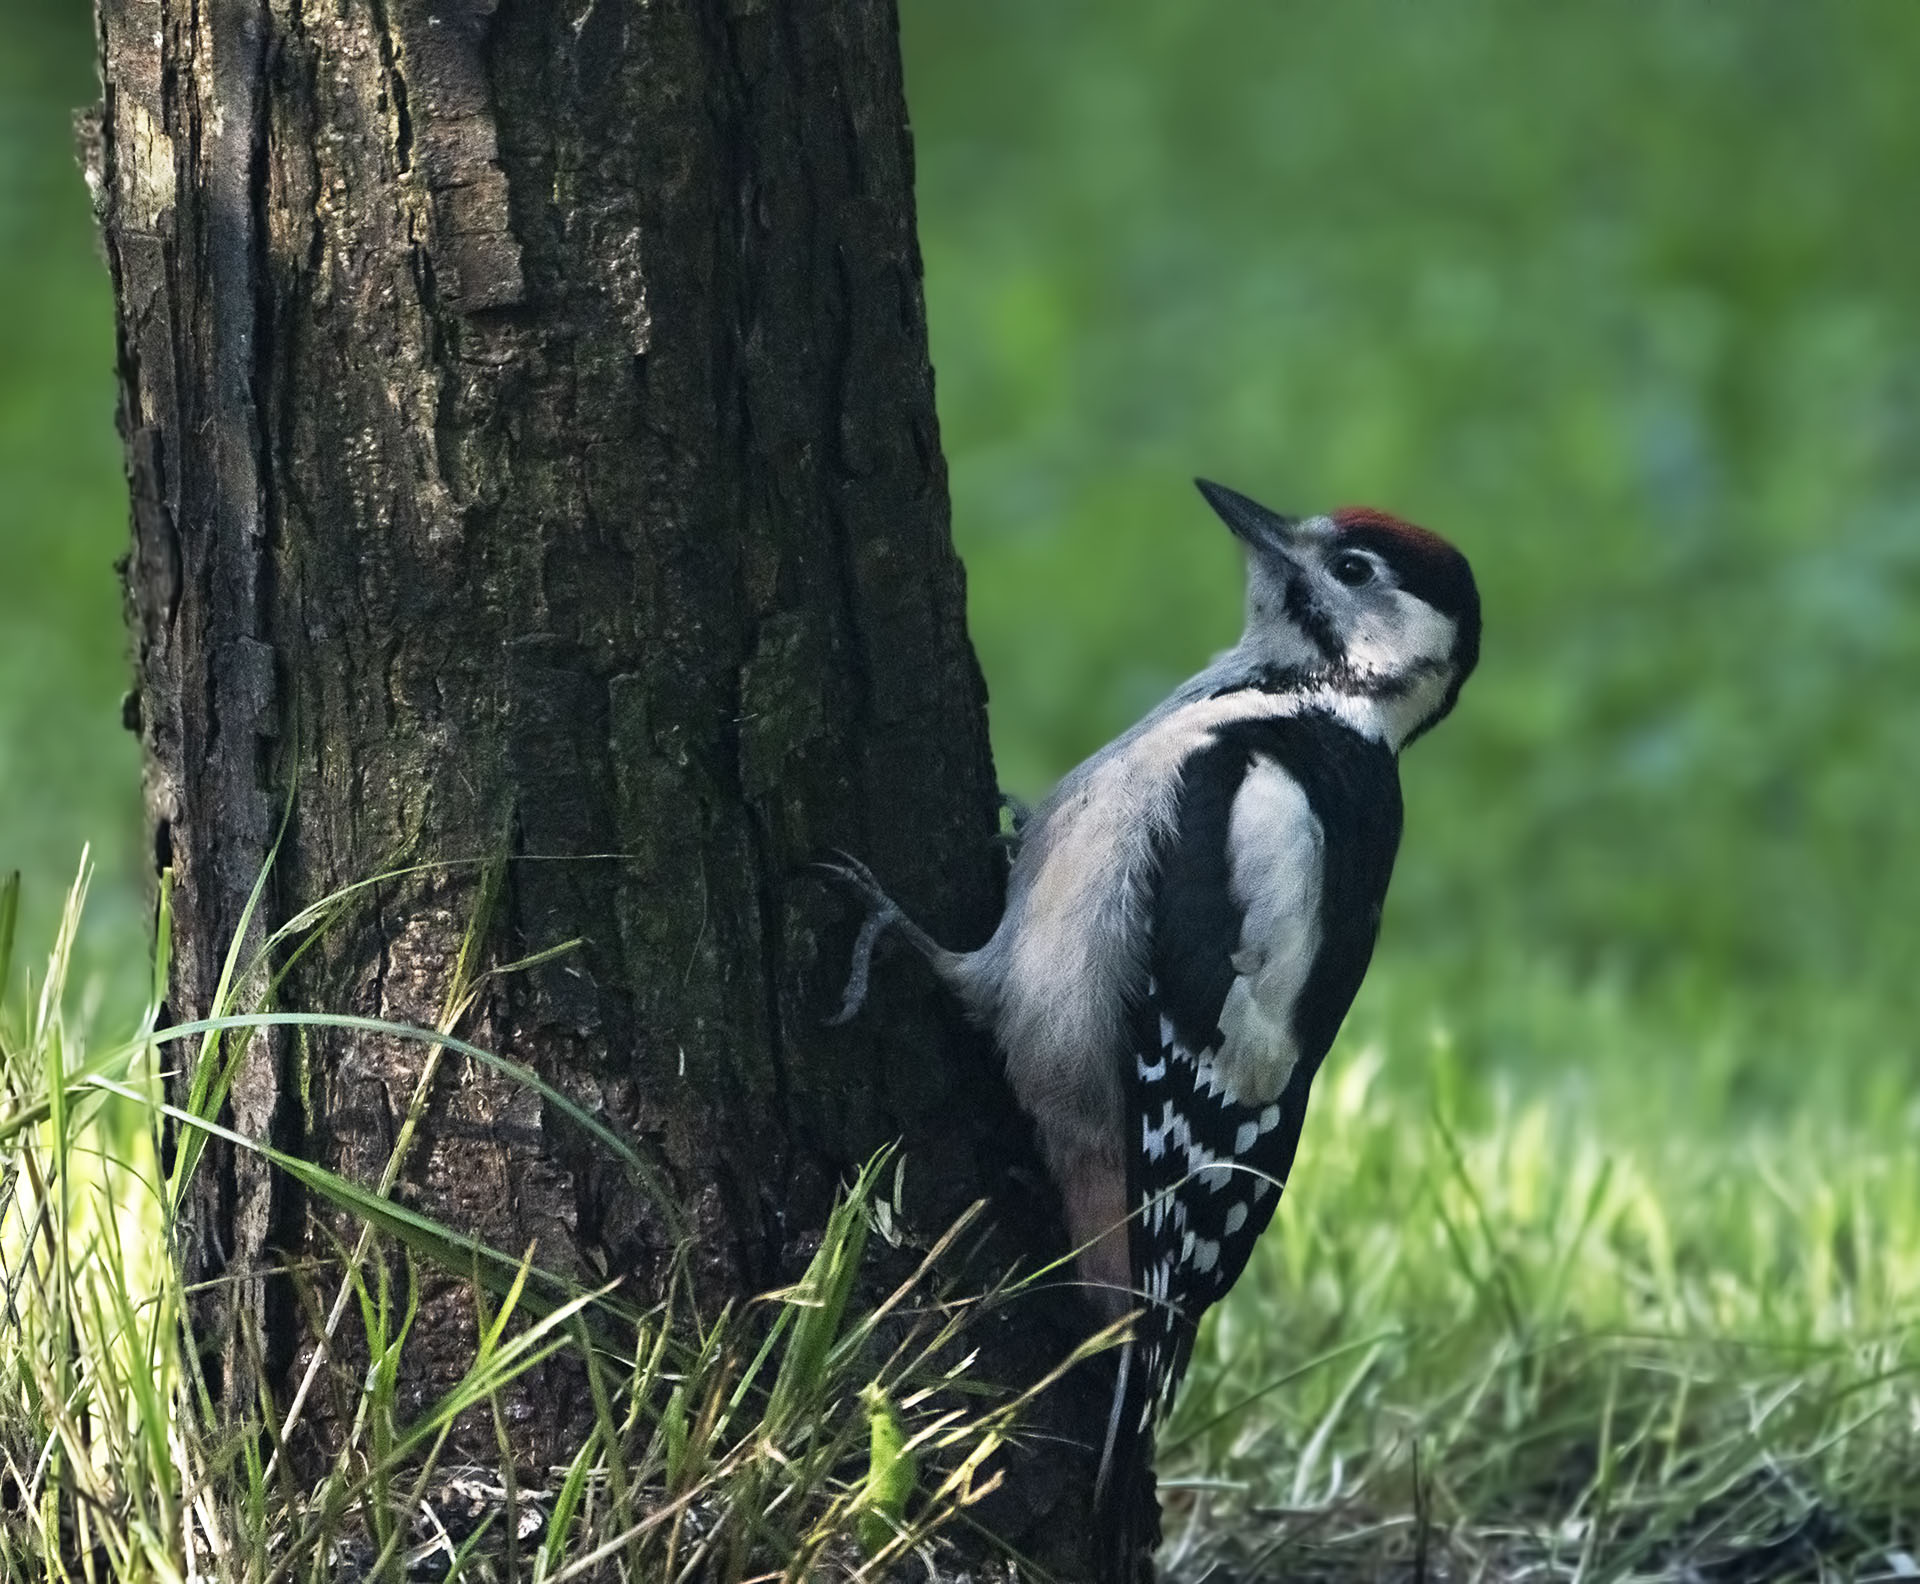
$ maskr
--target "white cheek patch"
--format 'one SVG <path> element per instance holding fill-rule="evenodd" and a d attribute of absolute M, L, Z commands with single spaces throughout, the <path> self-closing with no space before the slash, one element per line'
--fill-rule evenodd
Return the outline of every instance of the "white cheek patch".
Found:
<path fill-rule="evenodd" d="M 1424 665 L 1445 663 L 1452 655 L 1456 636 L 1456 624 L 1425 601 L 1402 589 L 1393 589 L 1384 602 L 1371 602 L 1358 617 L 1347 643 L 1347 661 L 1358 672 L 1382 676 L 1403 674 Z"/>

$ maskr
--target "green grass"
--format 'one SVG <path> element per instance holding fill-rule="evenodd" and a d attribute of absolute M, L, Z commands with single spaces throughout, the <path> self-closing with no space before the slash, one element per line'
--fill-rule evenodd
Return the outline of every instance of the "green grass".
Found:
<path fill-rule="evenodd" d="M 1912 1149 L 1917 1108 L 1904 1093 L 1871 1124 L 1832 1113 L 1753 1124 L 1693 1083 L 1686 1109 L 1616 1103 L 1575 1086 L 1531 1096 L 1465 1079 L 1460 1051 L 1441 1039 L 1390 1057 L 1378 1045 L 1349 1050 L 1323 1083 L 1279 1223 L 1208 1333 L 1168 1441 L 1166 1477 L 1191 1482 L 1190 1526 L 1175 1529 L 1175 1547 L 1206 1558 L 1266 1531 L 1296 1569 L 1318 1549 L 1377 1567 L 1383 1553 L 1411 1556 L 1418 1512 L 1433 1526 L 1432 1544 L 1510 1575 L 1529 1563 L 1580 1579 L 1709 1576 L 1788 1578 L 1884 1573 L 1888 1554 L 1920 1543 L 1920 1160 Z"/>
<path fill-rule="evenodd" d="M 221 1007 L 207 1023 L 88 1046 L 63 1007 L 85 882 L 71 894 L 45 974 L 10 973 L 0 1011 L 0 1259 L 10 1303 L 0 1326 L 0 1477 L 18 1521 L 0 1542 L 0 1578 L 320 1580 L 343 1554 L 385 1578 L 438 1544 L 455 1578 L 574 1578 L 603 1563 L 628 1578 L 864 1577 L 927 1542 L 985 1489 L 984 1462 L 1017 1425 L 1018 1402 L 957 1413 L 948 1387 L 965 1382 L 965 1328 L 1002 1299 L 925 1303 L 930 1266 L 873 1310 L 849 1305 L 869 1232 L 890 1229 L 884 1162 L 854 1184 L 796 1288 L 703 1320 L 684 1291 L 637 1313 L 610 1291 L 585 1292 L 391 1202 L 410 1129 L 378 1187 L 355 1185 L 216 1128 L 225 1075 L 248 1031 L 270 1021 L 350 1021 Z M 1707 1051 L 1673 1083 L 1540 1091 L 1485 1081 L 1453 1035 L 1413 1028 L 1387 1000 L 1355 1031 L 1321 1084 L 1293 1186 L 1249 1273 L 1209 1323 L 1162 1452 L 1170 1572 L 1195 1579 L 1224 1561 L 1266 1576 L 1375 1576 L 1424 1554 L 1493 1578 L 1875 1577 L 1920 1539 L 1920 1177 L 1915 1104 L 1892 1069 L 1867 1116 L 1826 1104 L 1781 1121 L 1749 1114 L 1737 1050 Z M 303 1303 L 342 1343 L 321 1384 L 355 1407 L 347 1440 L 312 1488 L 294 1489 L 274 1449 L 295 1433 L 308 1393 L 275 1403 L 249 1439 L 222 1428 L 193 1367 L 185 1297 L 167 1236 L 194 1166 L 186 1151 L 163 1173 L 162 1113 L 178 1128 L 257 1150 L 367 1230 L 333 1269 L 304 1275 Z M 453 1421 L 490 1412 L 513 1377 L 564 1349 L 587 1361 L 598 1424 L 571 1462 L 535 1484 L 439 1463 Z M 423 1411 L 407 1411 L 397 1390 L 420 1263 L 471 1274 L 479 1354 L 467 1377 Z M 374 1026 L 518 1072 L 457 1037 L 484 969 L 485 888 L 437 1030 Z M 1637 1032 L 1620 1005 L 1544 984 L 1527 1021 L 1602 1045 Z M 463 1489 L 495 1514 L 492 1528 L 438 1537 L 420 1514 Z M 196 1077 L 185 1110 L 158 1104 L 157 1074 L 190 1054 Z M 0 889 L 0 972 L 6 972 L 17 889 Z M 510 1560 L 505 1533 L 525 1512 L 527 1545 Z M 286 934 L 326 927 L 321 907 Z"/>
<path fill-rule="evenodd" d="M 64 1003 L 87 883 L 82 869 L 43 976 L 12 972 L 19 878 L 0 886 L 0 1325 L 0 1580 L 330 1581 L 346 1566 L 364 1578 L 400 1580 L 422 1565 L 448 1580 L 875 1578 L 906 1557 L 935 1558 L 935 1536 L 995 1485 L 989 1461 L 1016 1427 L 1023 1399 L 981 1392 L 966 1376 L 967 1327 L 1002 1301 L 995 1292 L 956 1305 L 934 1290 L 934 1264 L 966 1221 L 924 1250 L 916 1272 L 875 1305 L 853 1303 L 869 1235 L 895 1236 L 894 1175 L 882 1155 L 849 1186 L 794 1287 L 703 1315 L 681 1275 L 661 1302 L 637 1308 L 614 1285 L 586 1292 L 388 1199 L 407 1151 L 412 1116 L 377 1189 L 354 1184 L 213 1123 L 237 1051 L 253 1028 L 317 1018 L 235 1010 L 228 998 L 200 1025 L 155 1027 L 164 989 L 165 920 L 145 1018 L 132 1038 L 89 1049 Z M 211 1402 L 190 1329 L 191 1298 L 170 1250 L 204 1137 L 259 1153 L 366 1230 L 331 1266 L 285 1274 L 329 1344 L 294 1391 L 238 1426 Z M 511 1444 L 499 1399 L 515 1378 L 564 1352 L 587 1374 L 596 1423 L 565 1466 L 529 1474 Z M 421 1410 L 400 1387 L 423 1263 L 469 1279 L 477 1346 L 466 1376 Z M 449 970 L 446 1012 L 437 1030 L 336 1019 L 462 1053 L 537 1087 L 548 1104 L 570 1104 L 532 1075 L 459 1040 L 454 1032 L 486 975 L 477 965 L 487 886 L 468 946 Z M 320 1392 L 349 1405 L 324 1467 L 294 1475 L 297 1431 Z M 446 1465 L 447 1437 L 459 1422 L 493 1426 L 498 1457 L 486 1467 Z M 181 1058 L 192 1062 L 184 1107 L 164 1103 L 161 1078 Z M 327 919 L 322 907 L 275 940 L 289 950 Z M 590 1117 L 575 1115 L 618 1160 L 633 1152 Z M 233 961 L 227 983 L 248 983 L 251 965 Z M 167 1171 L 163 1125 L 181 1142 Z"/>

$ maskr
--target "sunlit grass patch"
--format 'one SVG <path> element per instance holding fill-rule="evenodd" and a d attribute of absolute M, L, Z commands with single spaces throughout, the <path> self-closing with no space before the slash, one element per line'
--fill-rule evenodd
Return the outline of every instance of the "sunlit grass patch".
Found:
<path fill-rule="evenodd" d="M 137 1097 L 154 1093 L 153 1051 L 143 1034 L 102 1058 L 88 1058 L 82 1033 L 68 1019 L 64 992 L 86 893 L 85 865 L 69 896 L 43 978 L 14 974 L 19 877 L 0 882 L 0 1274 L 6 1286 L 0 1321 L 0 1504 L 10 1515 L 0 1553 L 9 1576 L 22 1567 L 40 1577 L 42 1554 L 100 1555 L 117 1576 L 164 1576 L 171 1564 L 158 1537 L 181 1529 L 183 1479 L 171 1405 L 180 1387 L 176 1350 L 179 1293 L 160 1237 L 158 1156 L 150 1114 Z"/>
<path fill-rule="evenodd" d="M 261 980 L 236 958 L 222 983 L 222 1015 L 183 1029 L 156 1026 L 165 972 L 155 972 L 149 1010 L 134 1037 L 91 1050 L 65 1015 L 66 977 L 85 893 L 84 877 L 71 894 L 45 978 L 0 1003 L 0 1264 L 6 1295 L 0 1342 L 0 1579 L 175 1580 L 472 1579 L 876 1577 L 906 1557 L 922 1567 L 937 1533 L 994 1486 L 989 1460 L 1013 1432 L 1024 1400 L 978 1389 L 964 1330 L 998 1295 L 956 1304 L 934 1289 L 933 1265 L 966 1222 L 920 1253 L 918 1269 L 878 1302 L 856 1298 L 870 1232 L 897 1226 L 896 1179 L 882 1156 L 848 1186 L 793 1287 L 703 1316 L 680 1280 L 662 1301 L 641 1306 L 610 1286 L 585 1291 L 388 1200 L 398 1166 L 370 1189 L 225 1130 L 213 1121 L 236 1048 L 259 1026 L 297 1015 L 230 1010 L 229 987 Z M 263 1405 L 253 1424 L 226 1423 L 201 1378 L 171 1229 L 194 1167 L 185 1141 L 217 1134 L 263 1156 L 368 1229 L 331 1270 L 284 1275 L 334 1348 L 316 1356 L 353 1406 L 317 1476 L 282 1453 L 300 1425 L 303 1392 Z M 563 1468 L 521 1469 L 499 1410 L 500 1394 L 522 1373 L 563 1353 L 586 1373 L 595 1423 Z M 478 1346 L 466 1376 L 422 1408 L 400 1389 L 423 1263 L 469 1277 Z M 513 1072 L 452 1034 L 481 974 L 477 949 L 450 967 L 445 1026 L 431 1031 L 343 1018 L 311 1019 L 450 1047 Z M 448 1467 L 443 1460 L 455 1422 L 491 1417 L 500 1455 L 490 1468 Z M 5 969 L 18 886 L 0 887 L 0 982 L 16 993 L 26 981 Z M 188 1064 L 187 1105 L 161 1099 L 162 1065 Z M 325 927 L 321 908 L 300 927 Z"/>
<path fill-rule="evenodd" d="M 1761 1122 L 1674 1110 L 1671 1089 L 1649 1080 L 1638 1104 L 1550 1086 L 1519 1097 L 1489 1079 L 1469 1080 L 1444 1044 L 1431 1052 L 1426 1081 L 1372 1047 L 1336 1059 L 1322 1079 L 1290 1191 L 1249 1272 L 1206 1334 L 1166 1444 L 1162 1478 L 1175 1487 L 1170 1554 L 1195 1568 L 1230 1550 L 1361 1570 L 1443 1552 L 1498 1577 L 1811 1578 L 1821 1566 L 1887 1570 L 1920 1528 L 1920 1169 L 1910 1118 L 1817 1116 Z"/>

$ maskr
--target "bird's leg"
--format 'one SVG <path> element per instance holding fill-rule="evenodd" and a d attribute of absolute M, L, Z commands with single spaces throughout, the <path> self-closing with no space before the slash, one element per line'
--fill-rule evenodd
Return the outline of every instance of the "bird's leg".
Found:
<path fill-rule="evenodd" d="M 918 927 L 885 891 L 865 865 L 848 854 L 836 851 L 832 859 L 813 862 L 809 869 L 830 879 L 868 910 L 855 941 L 849 975 L 840 1010 L 825 1022 L 828 1027 L 844 1026 L 860 1012 L 867 998 L 873 953 L 881 934 L 890 927 L 897 929 L 909 945 L 939 971 L 954 957 Z"/>

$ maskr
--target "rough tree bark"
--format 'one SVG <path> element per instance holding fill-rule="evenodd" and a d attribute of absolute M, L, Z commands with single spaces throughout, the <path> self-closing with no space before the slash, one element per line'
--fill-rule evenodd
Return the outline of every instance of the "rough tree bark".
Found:
<path fill-rule="evenodd" d="M 104 99 L 88 158 L 116 293 L 134 537 L 128 582 L 155 864 L 177 874 L 173 1016 L 201 1015 L 285 808 L 288 823 L 255 937 L 341 887 L 397 867 L 292 970 L 284 1003 L 426 1024 L 436 1019 L 478 882 L 475 859 L 512 852 L 496 961 L 582 936 L 579 952 L 494 986 L 471 1036 L 533 1067 L 654 1153 L 697 1229 L 708 1281 L 754 1291 L 793 1275 L 840 1179 L 885 1140 L 905 1138 L 910 1209 L 935 1229 L 978 1194 L 998 1195 L 1007 1257 L 1055 1248 L 1045 1196 L 1020 1197 L 1028 1143 L 987 1055 L 917 971 L 882 974 L 873 1015 L 849 1032 L 821 1029 L 851 936 L 844 907 L 795 867 L 830 845 L 865 855 L 943 939 L 975 943 L 998 906 L 995 792 L 935 424 L 893 6 L 879 0 L 99 0 Z M 475 1066 L 447 1063 L 401 1190 L 421 1209 L 571 1275 L 656 1279 L 671 1243 L 653 1207 L 531 1094 Z M 313 1341 L 275 1266 L 329 1254 L 324 1214 L 243 1154 L 208 1157 L 189 1252 L 195 1276 L 224 1275 L 219 1378 L 236 1409 L 250 1399 L 249 1325 L 280 1394 Z M 256 1038 L 229 1101 L 233 1125 L 369 1181 L 382 1169 L 424 1058 L 421 1046 L 361 1035 Z M 1000 1515 L 1019 1543 L 1076 1572 L 1090 1463 L 1056 1453 Z M 553 1458 L 590 1412 L 576 1381 L 557 1366 L 508 1405 L 528 1464 Z M 421 1391 L 459 1374 L 472 1327 L 468 1302 L 452 1280 L 429 1286 L 413 1358 Z M 992 1363 L 1012 1381 L 1051 1365 L 1082 1322 L 1070 1305 L 1032 1310 Z M 1055 1408 L 1057 1430 L 1092 1436 L 1092 1394 Z"/>

